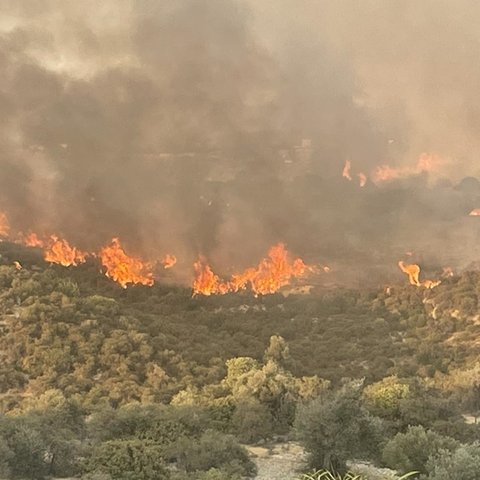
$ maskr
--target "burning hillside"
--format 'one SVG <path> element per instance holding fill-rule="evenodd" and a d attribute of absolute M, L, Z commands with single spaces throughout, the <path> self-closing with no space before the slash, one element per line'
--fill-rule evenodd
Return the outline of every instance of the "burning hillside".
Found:
<path fill-rule="evenodd" d="M 4 224 L 4 238 L 28 247 L 42 249 L 45 262 L 70 267 L 85 263 L 88 257 L 94 258 L 98 257 L 106 276 L 124 287 L 137 284 L 151 286 L 155 283 L 155 265 L 159 264 L 165 269 L 172 269 L 177 263 L 177 257 L 169 253 L 157 262 L 150 262 L 127 254 L 119 238 L 113 238 L 110 244 L 102 247 L 98 253 L 83 251 L 71 245 L 67 240 L 54 235 L 43 238 L 35 233 L 13 235 L 10 230 L 7 216 L 3 213 L 0 217 Z M 267 256 L 256 266 L 232 275 L 229 281 L 222 281 L 219 276 L 214 273 L 204 258 L 200 257 L 193 265 L 195 276 L 193 283 L 193 295 L 205 295 L 222 294 L 249 289 L 256 295 L 262 295 L 271 294 L 290 284 L 292 280 L 302 278 L 311 273 L 318 272 L 317 267 L 306 265 L 301 258 L 293 258 L 281 242 L 270 249 Z M 328 272 L 330 267 L 324 266 L 323 271 Z"/>
<path fill-rule="evenodd" d="M 5 123 L 0 134 L 0 207 L 9 217 L 0 217 L 0 236 L 42 249 L 46 261 L 72 267 L 90 259 L 122 285 L 149 284 L 164 275 L 184 284 L 194 279 L 194 290 L 220 293 L 247 290 L 260 294 L 277 290 L 287 282 L 304 282 L 303 264 L 292 265 L 296 255 L 315 264 L 332 264 L 344 284 L 375 282 L 397 275 L 396 260 L 409 248 L 422 253 L 421 265 L 451 265 L 457 270 L 480 258 L 480 223 L 475 221 L 480 203 L 479 139 L 475 122 L 480 116 L 476 85 L 480 77 L 470 61 L 476 57 L 480 11 L 475 3 L 462 0 L 460 10 L 469 14 L 452 16 L 446 2 L 439 5 L 408 0 L 397 12 L 388 2 L 370 2 L 357 9 L 341 2 L 274 2 L 223 0 L 180 0 L 173 2 L 141 2 L 104 0 L 100 13 L 94 1 L 87 0 L 90 9 L 68 0 L 54 8 L 34 9 L 31 2 L 6 2 L 6 22 L 0 22 L 0 87 Z M 295 254 L 284 265 L 265 251 L 282 242 Z M 114 238 L 120 239 L 117 247 L 132 261 L 114 256 L 102 264 L 101 251 L 115 247 Z M 408 39 L 415 39 L 414 53 Z"/>
<path fill-rule="evenodd" d="M 306 264 L 302 258 L 293 256 L 282 243 L 277 243 L 268 250 L 267 256 L 255 266 L 233 271 L 226 280 L 213 269 L 204 255 L 200 255 L 189 267 L 193 295 L 221 295 L 243 291 L 251 291 L 255 296 L 275 293 L 288 286 L 297 288 L 312 280 L 326 286 L 336 279 L 347 276 L 352 266 L 337 264 L 330 281 L 324 281 L 324 274 L 332 274 L 332 267 L 318 262 L 314 264 Z M 168 253 L 159 258 L 147 259 L 127 252 L 119 238 L 115 237 L 110 242 L 93 251 L 84 250 L 73 245 L 66 239 L 54 234 L 42 235 L 32 232 L 24 234 L 11 228 L 7 215 L 2 212 L 3 239 L 32 248 L 40 249 L 46 262 L 67 267 L 74 267 L 86 262 L 90 258 L 92 262 L 97 262 L 101 270 L 106 276 L 125 288 L 131 285 L 151 286 L 162 277 L 161 271 L 170 270 L 174 271 L 178 264 L 183 270 L 188 259 L 177 259 L 176 255 Z M 420 279 L 420 268 L 418 264 L 399 261 L 398 266 L 408 277 L 410 285 L 433 289 L 440 284 L 441 280 Z M 441 278 L 447 278 L 453 275 L 452 267 L 442 267 Z M 19 262 L 15 261 L 16 268 L 23 268 Z M 370 270 L 366 269 L 362 272 L 368 276 Z M 413 252 L 408 251 L 406 255 L 413 256 Z"/>
<path fill-rule="evenodd" d="M 8 227 L 3 228 L 3 238 L 32 248 L 42 249 L 44 260 L 49 263 L 61 265 L 65 267 L 74 267 L 86 262 L 88 257 L 99 257 L 106 276 L 117 282 L 124 288 L 130 284 L 139 284 L 151 286 L 154 282 L 153 273 L 150 271 L 152 267 L 149 263 L 128 255 L 122 247 L 118 238 L 113 238 L 111 244 L 101 248 L 99 253 L 83 251 L 72 245 L 65 239 L 53 234 L 45 237 L 32 232 L 26 235 L 18 231 L 15 235 Z M 177 260 L 173 254 L 167 254 L 161 262 L 166 269 L 174 266 Z M 9 226 L 7 214 L 1 213 L 0 218 L 5 226 Z"/>

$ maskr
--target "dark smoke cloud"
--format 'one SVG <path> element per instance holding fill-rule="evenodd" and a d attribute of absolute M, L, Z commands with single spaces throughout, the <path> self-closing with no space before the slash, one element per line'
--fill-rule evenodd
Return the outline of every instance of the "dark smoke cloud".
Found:
<path fill-rule="evenodd" d="M 347 279 L 364 278 L 357 272 L 367 265 L 394 271 L 397 260 L 409 250 L 433 269 L 447 262 L 463 267 L 478 256 L 479 224 L 467 212 L 480 205 L 480 189 L 473 179 L 459 183 L 463 177 L 480 175 L 479 99 L 480 5 L 473 1 L 398 1 L 208 0 L 79 2 L 56 0 L 42 2 L 5 0 L 0 7 L 0 111 L 0 205 L 9 215 L 15 229 L 61 233 L 81 247 L 94 250 L 114 236 L 120 236 L 132 251 L 154 258 L 171 251 L 180 257 L 179 277 L 189 278 L 192 260 L 203 253 L 224 273 L 255 263 L 271 244 L 281 241 L 312 263 L 331 263 Z M 446 160 L 438 171 L 415 175 L 377 186 L 370 182 L 363 188 L 340 177 L 345 159 L 352 160 L 352 172 L 370 174 L 377 165 L 413 166 L 422 152 L 433 152 Z"/>

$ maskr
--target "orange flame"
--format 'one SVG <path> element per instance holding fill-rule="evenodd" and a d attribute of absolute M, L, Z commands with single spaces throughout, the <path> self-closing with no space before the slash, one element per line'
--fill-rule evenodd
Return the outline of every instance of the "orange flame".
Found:
<path fill-rule="evenodd" d="M 352 181 L 352 176 L 351 169 L 352 165 L 350 160 L 346 160 L 343 168 L 342 175 L 345 178 L 350 181 Z M 359 182 L 360 187 L 364 187 L 365 186 L 367 181 L 367 177 L 363 172 L 359 172 L 357 175 Z"/>
<path fill-rule="evenodd" d="M 8 219 L 5 213 L 0 212 L 0 237 L 8 237 L 10 231 L 10 227 Z"/>
<path fill-rule="evenodd" d="M 13 262 L 13 263 L 15 267 L 17 270 L 21 270 L 23 268 L 20 262 L 16 261 Z"/>
<path fill-rule="evenodd" d="M 214 273 L 209 265 L 201 258 L 194 264 L 195 274 L 195 279 L 193 285 L 193 289 L 194 295 L 199 294 L 207 295 L 218 294 L 224 294 L 230 292 L 236 292 L 250 288 L 255 294 L 260 295 L 271 294 L 277 292 L 280 288 L 289 284 L 292 278 L 300 278 L 308 273 L 317 270 L 313 267 L 305 264 L 301 258 L 297 258 L 292 261 L 289 254 L 284 245 L 280 243 L 270 248 L 268 253 L 268 257 L 263 259 L 256 268 L 248 268 L 242 272 L 232 275 L 230 282 L 224 282 Z"/>
<path fill-rule="evenodd" d="M 415 264 L 406 264 L 402 261 L 398 261 L 398 265 L 401 270 L 408 275 L 410 284 L 418 287 L 422 287 L 430 289 L 434 288 L 440 284 L 442 280 L 425 280 L 422 282 L 420 282 L 419 277 L 421 269 L 420 269 L 419 265 Z"/>
<path fill-rule="evenodd" d="M 472 210 L 469 214 L 469 216 L 480 216 L 480 208 L 476 208 Z"/>
<path fill-rule="evenodd" d="M 233 275 L 229 283 L 230 287 L 230 291 L 236 291 L 247 288 L 248 283 L 254 293 L 263 295 L 277 292 L 280 288 L 289 284 L 292 278 L 299 278 L 315 270 L 313 267 L 306 265 L 302 259 L 297 258 L 291 262 L 289 254 L 284 245 L 280 243 L 270 248 L 268 254 L 268 258 L 263 259 L 260 263 L 257 268 L 250 268 L 239 274 Z"/>
<path fill-rule="evenodd" d="M 366 185 L 367 181 L 367 176 L 362 172 L 361 172 L 358 174 L 359 182 L 360 187 L 364 187 Z"/>
<path fill-rule="evenodd" d="M 420 286 L 419 276 L 420 272 L 420 268 L 418 265 L 414 264 L 406 264 L 402 261 L 398 261 L 398 265 L 401 270 L 408 275 L 409 279 L 409 283 L 412 285 Z"/>
<path fill-rule="evenodd" d="M 171 268 L 177 263 L 177 259 L 175 255 L 169 254 L 167 254 L 162 260 L 161 262 L 163 265 L 165 269 L 167 269 Z"/>
<path fill-rule="evenodd" d="M 113 238 L 111 244 L 101 249 L 100 256 L 102 264 L 106 269 L 106 276 L 119 283 L 124 289 L 129 284 L 140 284 L 150 286 L 154 284 L 153 274 L 150 270 L 152 266 L 148 263 L 144 263 L 140 259 L 128 256 L 123 249 L 118 238 Z"/>
<path fill-rule="evenodd" d="M 106 269 L 106 275 L 126 288 L 128 284 L 141 284 L 150 286 L 154 284 L 153 274 L 150 270 L 154 267 L 149 263 L 145 263 L 141 260 L 137 258 L 129 257 L 122 248 L 119 241 L 116 237 L 109 246 L 102 248 L 100 256 L 102 264 Z M 39 247 L 44 249 L 44 257 L 46 261 L 63 265 L 64 266 L 75 266 L 86 261 L 86 257 L 90 255 L 95 256 L 95 254 L 84 252 L 72 246 L 65 240 L 53 235 L 47 240 L 42 239 L 35 233 L 31 233 L 25 236 L 20 234 L 19 241 L 25 245 L 31 247 Z M 177 259 L 174 255 L 168 254 L 160 261 L 165 269 L 171 268 L 177 263 Z"/>
<path fill-rule="evenodd" d="M 70 246 L 67 240 L 61 239 L 54 235 L 52 235 L 48 242 L 44 253 L 44 257 L 47 262 L 59 264 L 65 266 L 76 266 L 81 263 L 84 263 L 88 254 L 79 250 L 75 247 Z"/>
<path fill-rule="evenodd" d="M 372 175 L 372 179 L 375 183 L 379 183 L 396 179 L 405 178 L 413 175 L 417 175 L 424 172 L 430 172 L 436 170 L 443 162 L 442 158 L 437 155 L 433 154 L 422 153 L 418 159 L 416 166 L 393 167 L 386 165 L 382 165 L 376 168 Z"/>
<path fill-rule="evenodd" d="M 195 278 L 193 284 L 193 294 L 196 295 L 200 294 L 203 295 L 224 294 L 229 291 L 229 287 L 226 283 L 221 282 L 219 276 L 214 273 L 203 257 L 200 257 L 198 261 L 194 263 Z"/>
<path fill-rule="evenodd" d="M 342 176 L 350 181 L 352 180 L 351 173 L 350 175 L 351 165 L 351 161 L 346 159 L 345 164 L 342 172 Z"/>

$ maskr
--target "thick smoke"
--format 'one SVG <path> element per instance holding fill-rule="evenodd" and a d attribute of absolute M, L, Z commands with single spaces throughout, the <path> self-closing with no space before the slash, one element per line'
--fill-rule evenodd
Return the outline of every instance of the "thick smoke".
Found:
<path fill-rule="evenodd" d="M 2 110 L 0 136 L 0 208 L 8 214 L 15 230 L 62 234 L 83 249 L 95 249 L 119 235 L 130 250 L 154 259 L 170 251 L 179 257 L 178 276 L 188 279 L 193 259 L 203 253 L 223 274 L 257 262 L 271 244 L 281 241 L 311 263 L 332 264 L 341 281 L 364 280 L 359 271 L 367 265 L 377 273 L 394 271 L 396 263 L 408 251 L 433 270 L 448 264 L 459 268 L 478 258 L 479 218 L 467 217 L 470 210 L 480 206 L 480 183 L 471 177 L 480 176 L 480 136 L 480 103 L 477 92 L 480 81 L 480 4 L 472 0 L 393 1 L 227 0 L 177 0 L 173 2 L 121 0 L 97 2 L 5 0 L 0 7 L 0 105 Z M 360 188 L 355 173 L 370 174 L 382 164 L 411 168 L 406 178 Z M 413 169 L 422 152 L 434 153 L 443 159 L 438 168 L 426 174 Z M 340 176 L 346 159 L 352 162 L 353 181 Z"/>

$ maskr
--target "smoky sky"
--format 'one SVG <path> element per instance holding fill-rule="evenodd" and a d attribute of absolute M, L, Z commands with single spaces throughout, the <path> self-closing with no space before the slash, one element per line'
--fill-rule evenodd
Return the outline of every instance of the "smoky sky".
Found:
<path fill-rule="evenodd" d="M 460 267 L 478 258 L 479 218 L 468 217 L 469 211 L 480 206 L 480 134 L 480 29 L 480 5 L 477 1 L 413 0 L 318 1 L 302 0 L 219 0 L 133 1 L 5 0 L 0 7 L 0 208 L 8 214 L 14 230 L 61 234 L 82 248 L 93 250 L 118 235 L 132 251 L 153 259 L 171 251 L 179 257 L 178 278 L 189 275 L 192 260 L 202 253 L 222 272 L 256 263 L 271 244 L 281 241 L 311 263 L 332 264 L 341 272 L 367 267 L 392 269 L 408 250 L 434 270 L 447 262 Z M 360 187 L 355 175 L 363 171 L 369 178 L 377 166 L 412 167 L 423 152 L 439 155 L 443 163 L 431 173 L 416 171 L 394 181 Z M 346 159 L 352 161 L 352 182 L 340 176 Z"/>

